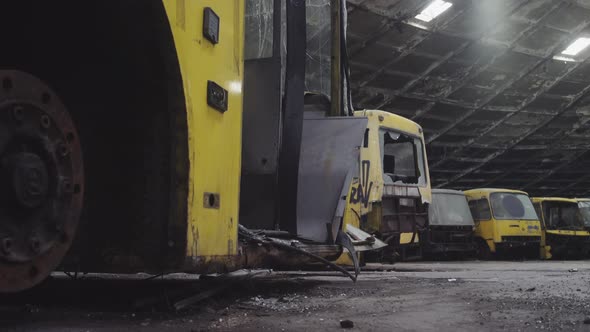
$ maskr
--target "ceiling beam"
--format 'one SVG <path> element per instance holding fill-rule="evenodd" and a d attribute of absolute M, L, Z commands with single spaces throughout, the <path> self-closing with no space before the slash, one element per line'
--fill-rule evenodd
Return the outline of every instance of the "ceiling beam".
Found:
<path fill-rule="evenodd" d="M 513 174 L 518 170 L 521 169 L 530 163 L 542 159 L 545 152 L 558 150 L 575 151 L 569 156 L 573 156 L 567 159 L 562 163 L 549 171 L 544 175 L 540 177 L 536 180 L 519 189 L 525 189 L 546 179 L 557 172 L 570 165 L 588 152 L 590 145 L 580 146 L 575 146 L 575 149 L 566 149 L 560 144 L 573 133 L 582 125 L 590 121 L 590 118 L 584 118 L 573 127 L 573 128 L 560 135 L 560 137 L 551 144 L 540 149 L 540 152 L 518 164 L 513 169 L 499 175 L 488 182 L 484 185 L 489 186 L 501 179 Z"/>
<path fill-rule="evenodd" d="M 425 81 L 427 75 L 444 64 L 455 55 L 460 53 L 472 45 L 488 37 L 491 30 L 482 32 L 478 37 L 467 41 L 461 45 L 455 50 L 446 54 L 442 59 L 434 63 L 416 78 L 406 83 L 404 87 L 396 91 L 386 90 L 384 101 L 374 108 L 379 109 L 393 101 L 396 95 L 402 94 L 406 93 L 420 82 Z M 496 59 L 506 53 L 511 47 L 507 47 L 504 51 L 497 54 L 489 59 L 488 63 L 479 65 L 475 62 L 469 69 L 469 73 L 461 79 L 454 82 L 448 82 L 454 86 L 446 93 L 442 96 L 432 99 L 432 101 L 440 101 L 444 99 L 467 84 L 472 79 L 491 66 Z M 384 69 L 399 61 L 410 53 L 423 41 L 429 36 L 426 36 L 417 43 L 405 54 L 401 55 L 381 68 L 362 83 L 358 88 L 366 85 L 384 71 Z M 561 7 L 562 3 L 557 3 L 541 17 L 543 19 Z M 534 25 L 530 25 L 528 28 L 523 30 L 518 38 L 514 38 L 517 40 L 527 33 L 531 32 Z M 506 17 L 508 17 L 521 8 L 526 3 L 522 3 L 511 10 Z M 446 27 L 453 19 L 446 21 L 446 24 L 438 28 L 436 32 L 445 34 L 439 30 Z M 498 24 L 506 19 L 502 18 L 493 23 Z M 471 108 L 477 105 L 468 105 L 467 108 Z M 421 95 L 416 98 L 424 99 Z M 429 112 L 431 108 L 421 114 Z M 417 119 L 415 115 L 412 119 Z M 494 95 L 490 100 L 495 97 Z"/>
<path fill-rule="evenodd" d="M 443 187 L 450 184 L 463 177 L 474 172 L 475 171 L 486 165 L 494 159 L 508 151 L 519 143 L 532 135 L 540 129 L 544 127 L 552 121 L 553 119 L 562 114 L 567 110 L 574 105 L 585 96 L 589 95 L 590 89 L 590 85 L 589 85 L 576 95 L 565 105 L 556 113 L 552 116 L 548 118 L 538 125 L 526 133 L 520 136 L 516 139 L 509 145 L 485 158 L 483 162 L 478 165 L 469 168 L 465 170 L 458 175 L 452 178 L 437 186 L 438 187 Z"/>

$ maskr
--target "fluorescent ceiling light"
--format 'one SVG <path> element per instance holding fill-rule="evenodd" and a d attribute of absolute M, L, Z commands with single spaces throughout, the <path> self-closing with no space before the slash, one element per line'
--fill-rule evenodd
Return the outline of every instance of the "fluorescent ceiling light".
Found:
<path fill-rule="evenodd" d="M 555 60 L 557 60 L 567 62 L 578 62 L 577 60 L 571 57 L 559 55 L 557 55 L 552 58 Z"/>
<path fill-rule="evenodd" d="M 582 37 L 581 37 L 577 39 L 571 44 L 563 51 L 560 53 L 564 55 L 575 56 L 580 52 L 589 46 L 590 46 L 590 38 Z"/>
<path fill-rule="evenodd" d="M 419 14 L 414 18 L 425 22 L 429 22 L 441 14 L 452 6 L 452 3 L 440 0 L 435 0 L 429 5 Z"/>

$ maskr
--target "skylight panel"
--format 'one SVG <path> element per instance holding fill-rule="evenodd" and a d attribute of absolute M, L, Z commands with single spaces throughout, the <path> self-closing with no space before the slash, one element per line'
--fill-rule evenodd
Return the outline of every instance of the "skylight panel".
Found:
<path fill-rule="evenodd" d="M 425 22 L 429 22 L 447 10 L 453 5 L 452 3 L 440 0 L 435 0 L 429 5 L 419 14 L 414 18 Z"/>
<path fill-rule="evenodd" d="M 561 52 L 561 54 L 571 56 L 575 56 L 589 46 L 590 46 L 590 38 L 582 37 L 581 37 L 577 39 L 565 49 L 565 50 Z"/>

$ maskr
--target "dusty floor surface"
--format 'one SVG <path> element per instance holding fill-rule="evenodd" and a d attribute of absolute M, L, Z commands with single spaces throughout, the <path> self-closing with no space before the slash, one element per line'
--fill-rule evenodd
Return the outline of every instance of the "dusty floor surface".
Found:
<path fill-rule="evenodd" d="M 391 266 L 369 266 L 373 271 L 364 271 L 357 283 L 328 273 L 288 273 L 266 273 L 246 281 L 195 281 L 193 277 L 175 276 L 147 281 L 120 277 L 107 279 L 87 276 L 82 279 L 70 280 L 58 276 L 34 290 L 15 296 L 1 296 L 0 301 L 0 329 L 11 331 L 107 331 L 129 330 L 152 331 L 200 331 L 207 330 L 264 331 L 340 331 L 340 320 L 350 320 L 355 324 L 351 330 L 368 331 L 454 331 L 495 330 L 518 331 L 541 330 L 590 331 L 590 321 L 584 322 L 590 315 L 590 261 L 542 262 L 538 261 L 516 262 L 468 262 L 436 262 L 402 263 Z M 195 294 L 197 288 L 217 294 L 179 311 L 173 309 L 176 302 Z"/>

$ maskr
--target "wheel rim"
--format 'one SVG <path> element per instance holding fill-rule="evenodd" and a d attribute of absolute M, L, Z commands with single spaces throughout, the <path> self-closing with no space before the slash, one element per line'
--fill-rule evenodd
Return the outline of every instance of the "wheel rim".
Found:
<path fill-rule="evenodd" d="M 44 279 L 60 263 L 72 242 L 81 212 L 84 184 L 82 153 L 76 129 L 65 107 L 54 92 L 40 80 L 24 72 L 0 70 L 0 291 L 7 292 L 16 291 L 31 287 Z"/>

